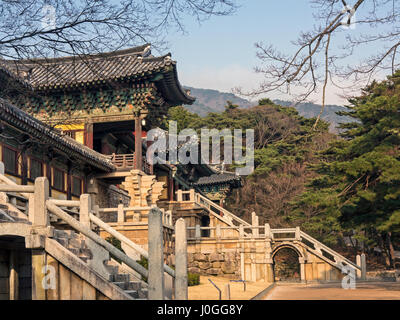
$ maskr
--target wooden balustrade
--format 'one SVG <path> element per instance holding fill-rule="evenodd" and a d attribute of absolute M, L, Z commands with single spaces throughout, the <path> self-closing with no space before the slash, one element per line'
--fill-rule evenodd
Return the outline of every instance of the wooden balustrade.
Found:
<path fill-rule="evenodd" d="M 134 169 L 135 165 L 136 156 L 135 153 L 129 154 L 117 154 L 113 153 L 110 157 L 110 159 L 113 165 L 118 169 L 123 170 L 127 170 Z M 150 166 L 147 162 L 145 157 L 143 157 L 142 166 L 142 171 L 148 174 L 151 174 L 151 168 Z"/>

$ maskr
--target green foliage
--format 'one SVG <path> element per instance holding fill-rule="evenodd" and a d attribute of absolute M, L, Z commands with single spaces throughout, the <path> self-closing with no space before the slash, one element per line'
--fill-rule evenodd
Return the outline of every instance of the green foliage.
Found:
<path fill-rule="evenodd" d="M 188 286 L 195 286 L 200 284 L 200 275 L 198 274 L 188 273 Z"/>
<path fill-rule="evenodd" d="M 392 235 L 394 241 L 400 230 L 400 137 L 398 133 L 400 126 L 400 72 L 380 83 L 375 82 L 365 89 L 362 96 L 351 100 L 350 112 L 346 112 L 341 114 L 354 118 L 354 122 L 341 126 L 345 130 L 341 135 L 344 139 L 333 142 L 321 155 L 322 162 L 314 168 L 319 176 L 311 181 L 309 189 L 302 195 L 297 203 L 297 215 L 303 215 L 312 208 L 316 213 L 310 221 L 314 226 L 320 221 L 324 224 L 326 230 L 355 230 L 359 237 L 370 240 L 369 244 L 373 246 L 384 242 L 384 247 L 389 246 L 387 235 Z"/>
<path fill-rule="evenodd" d="M 112 236 L 108 237 L 105 240 L 111 244 L 119 250 L 124 253 L 125 253 L 121 246 L 121 241 Z M 117 262 L 121 263 L 121 261 L 119 259 L 115 258 Z"/>

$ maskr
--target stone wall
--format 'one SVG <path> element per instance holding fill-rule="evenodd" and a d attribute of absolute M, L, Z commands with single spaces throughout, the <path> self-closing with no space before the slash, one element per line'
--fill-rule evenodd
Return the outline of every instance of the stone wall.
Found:
<path fill-rule="evenodd" d="M 130 198 L 128 194 L 125 190 L 120 189 L 113 185 L 109 185 L 102 183 L 98 183 L 98 193 L 96 197 L 96 201 L 100 208 L 117 208 L 121 201 L 125 207 L 129 207 L 130 202 Z M 109 213 L 105 216 L 100 217 L 103 221 L 108 222 L 117 222 L 117 212 L 114 213 Z"/>
<path fill-rule="evenodd" d="M 234 279 L 240 279 L 240 253 L 232 251 L 233 252 L 217 253 L 188 253 L 188 262 L 189 272 L 203 275 L 216 276 L 222 276 Z"/>

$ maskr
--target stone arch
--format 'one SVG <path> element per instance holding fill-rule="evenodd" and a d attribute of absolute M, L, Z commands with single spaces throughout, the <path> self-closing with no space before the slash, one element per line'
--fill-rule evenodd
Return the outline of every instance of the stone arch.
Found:
<path fill-rule="evenodd" d="M 0 226 L 0 237 L 3 236 L 10 236 L 25 237 L 31 234 L 31 225 L 24 223 L 1 223 Z"/>
<path fill-rule="evenodd" d="M 273 277 L 274 281 L 303 281 L 304 276 L 302 270 L 304 259 L 304 254 L 302 248 L 292 243 L 288 242 L 284 242 L 275 246 L 272 251 L 271 256 Z M 281 252 L 282 256 L 277 254 Z"/>
<path fill-rule="evenodd" d="M 271 259 L 273 259 L 277 252 L 284 248 L 292 249 L 292 250 L 296 252 L 299 258 L 304 260 L 305 258 L 303 251 L 300 247 L 292 243 L 288 242 L 283 242 L 274 247 L 271 254 Z"/>
<path fill-rule="evenodd" d="M 26 239 L 30 233 L 31 227 L 29 224 L 19 223 L 2 223 L 0 226 L 0 261 L 2 261 L 2 272 L 0 275 L 0 300 L 32 300 L 32 250 L 26 247 Z"/>

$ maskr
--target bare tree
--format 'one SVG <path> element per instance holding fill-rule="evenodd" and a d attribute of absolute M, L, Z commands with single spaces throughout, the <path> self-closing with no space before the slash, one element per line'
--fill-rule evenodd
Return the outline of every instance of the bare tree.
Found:
<path fill-rule="evenodd" d="M 400 2 L 396 0 L 310 0 L 314 12 L 313 15 L 317 24 L 312 31 L 302 32 L 294 43 L 296 50 L 291 54 L 285 54 L 268 44 L 256 43 L 257 55 L 261 62 L 261 66 L 257 67 L 256 72 L 263 74 L 265 79 L 258 88 L 247 94 L 254 95 L 276 92 L 291 94 L 297 102 L 309 99 L 311 95 L 322 88 L 322 108 L 314 127 L 315 128 L 324 110 L 328 84 L 343 89 L 339 84 L 342 80 L 352 84 L 347 94 L 353 93 L 366 84 L 374 77 L 394 73 L 399 66 L 399 61 L 397 53 L 400 42 L 400 28 L 399 24 L 400 10 Z M 349 64 L 349 57 L 362 56 L 364 51 L 373 48 L 377 53 L 358 64 Z M 242 93 L 239 88 L 237 92 Z"/>
<path fill-rule="evenodd" d="M 112 51 L 124 47 L 150 42 L 161 45 L 167 32 L 172 31 L 185 32 L 184 18 L 190 16 L 200 22 L 214 15 L 228 15 L 236 8 L 234 0 L 124 0 L 120 1 L 102 0 L 86 0 L 82 1 L 68 0 L 5 0 L 0 2 L 0 55 L 4 58 L 20 59 L 25 58 L 52 57 L 67 55 L 80 55 L 105 51 Z"/>

